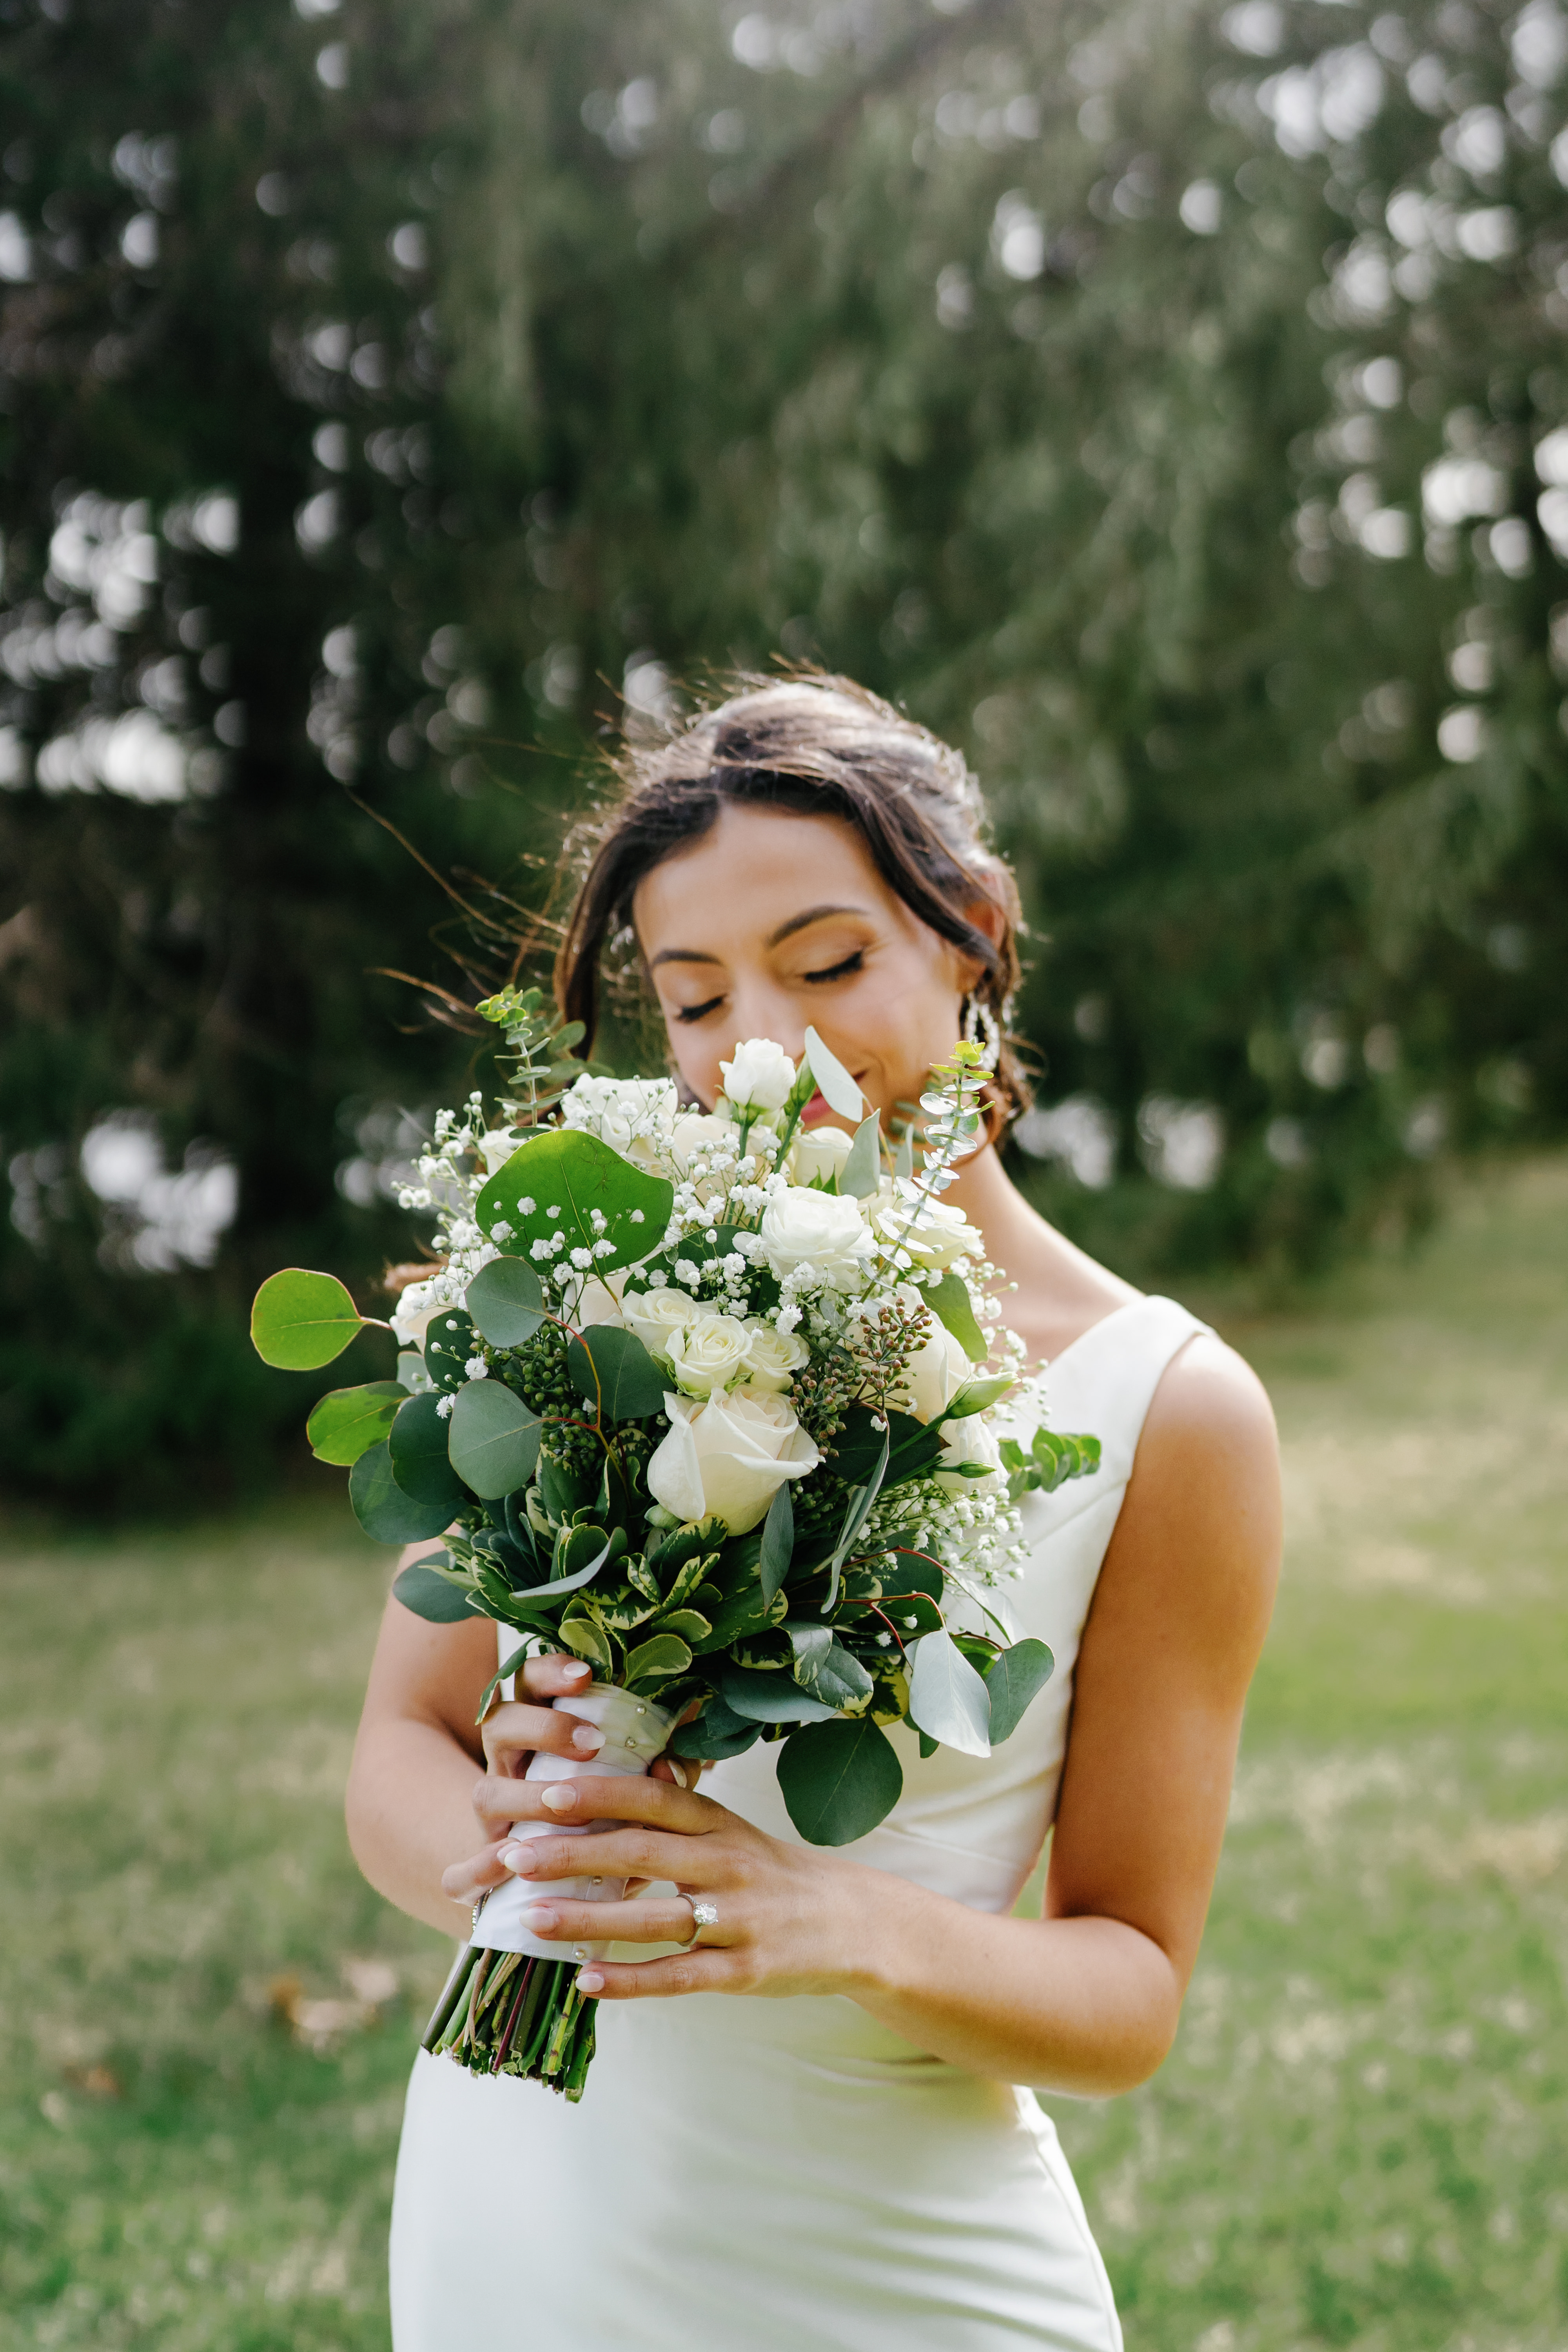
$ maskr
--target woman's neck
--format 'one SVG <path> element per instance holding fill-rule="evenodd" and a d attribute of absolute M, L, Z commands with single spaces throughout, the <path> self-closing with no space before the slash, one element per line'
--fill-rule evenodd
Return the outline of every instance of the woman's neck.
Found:
<path fill-rule="evenodd" d="M 1031 1357 L 1053 1357 L 1102 1318 L 1141 1296 L 1134 1287 L 1100 1265 L 1058 1231 L 1027 1202 L 1005 1173 L 994 1147 L 988 1145 L 960 1167 L 955 1182 L 942 1197 L 944 1204 L 959 1209 L 984 1236 L 988 1255 L 1002 1277 L 1004 1321 L 1021 1335 Z"/>

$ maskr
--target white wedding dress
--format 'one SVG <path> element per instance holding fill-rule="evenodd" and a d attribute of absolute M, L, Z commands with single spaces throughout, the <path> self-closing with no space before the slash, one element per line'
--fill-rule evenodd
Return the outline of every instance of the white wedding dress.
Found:
<path fill-rule="evenodd" d="M 698 1995 L 600 2007 L 597 2053 L 579 2106 L 532 2083 L 473 2076 L 448 2059 L 419 2054 L 411 2083 L 396 2177 L 390 2251 L 394 2352 L 1001 2352 L 1021 2345 L 1121 2352 L 1111 2288 L 1054 2128 L 1028 2090 L 979 2078 L 920 2052 L 844 1997 L 758 1998 Z M 1047 1391 L 1052 1425 L 1101 1437 L 1100 1474 L 1024 1505 L 1030 1560 L 1005 1594 L 1020 1630 L 1051 1644 L 1057 1671 L 1010 1739 L 984 1761 L 942 1749 L 925 1762 L 902 1726 L 893 1734 L 906 1771 L 902 1799 L 880 1828 L 847 1852 L 866 1864 L 991 1914 L 1009 1912 L 1035 1867 L 1055 1812 L 1079 1643 L 1151 1398 L 1165 1368 L 1202 1325 L 1173 1301 L 1151 1297 L 1126 1306 L 1092 1328 L 1053 1362 Z M 776 1837 L 797 1843 L 777 1789 L 771 1745 L 710 1769 L 706 1791 Z"/>

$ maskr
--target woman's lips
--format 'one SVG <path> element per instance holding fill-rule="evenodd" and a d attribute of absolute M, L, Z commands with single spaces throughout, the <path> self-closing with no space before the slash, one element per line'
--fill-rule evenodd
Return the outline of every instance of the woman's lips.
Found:
<path fill-rule="evenodd" d="M 811 1097 L 801 1114 L 801 1125 L 811 1126 L 834 1119 L 837 1116 L 819 1091 Z"/>

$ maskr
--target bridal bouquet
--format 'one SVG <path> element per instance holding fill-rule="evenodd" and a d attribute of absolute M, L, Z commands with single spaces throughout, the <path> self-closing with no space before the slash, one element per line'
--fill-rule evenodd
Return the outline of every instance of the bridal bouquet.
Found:
<path fill-rule="evenodd" d="M 444 1539 L 395 1580 L 396 1598 L 437 1623 L 485 1615 L 517 1636 L 483 1697 L 479 1721 L 530 1654 L 567 1650 L 594 1666 L 593 1685 L 554 1703 L 598 1725 L 605 1744 L 589 1763 L 537 1753 L 528 1777 L 646 1772 L 658 1754 L 716 1760 L 774 1740 L 783 1801 L 805 1840 L 841 1845 L 872 1831 L 900 1798 L 903 1768 L 884 1727 L 909 1722 L 925 1756 L 941 1744 L 980 1758 L 1012 1731 L 1054 1664 L 1045 1643 L 1012 1639 L 997 1584 L 1019 1561 L 1017 1500 L 1097 1467 L 1099 1443 L 1037 1427 L 1027 1445 L 993 1427 L 1001 1401 L 1022 1387 L 1023 1345 L 1002 1328 L 980 1234 L 942 1196 L 980 1131 L 981 1052 L 962 1043 L 932 1074 L 919 1128 L 890 1156 L 856 1085 L 811 1029 L 800 1067 L 766 1038 L 739 1046 L 712 1114 L 682 1108 L 671 1081 L 577 1075 L 578 1026 L 553 1031 L 535 992 L 506 991 L 479 1009 L 504 1032 L 509 1094 L 489 1123 L 480 1095 L 441 1115 L 405 1206 L 435 1217 L 430 1272 L 404 1290 L 390 1327 L 403 1345 L 397 1378 L 331 1392 L 312 1411 L 306 1432 L 319 1458 L 349 1467 L 349 1497 L 365 1532 L 388 1544 Z M 536 1892 L 514 1879 L 485 1897 L 425 2040 L 476 2071 L 529 2075 L 578 2098 L 594 2049 L 594 2004 L 575 1990 L 577 1965 L 605 1948 L 543 1942 L 520 1924 Z M 367 1321 L 331 1276 L 289 1269 L 262 1285 L 251 1332 L 266 1361 L 298 1370 L 330 1362 Z M 587 1875 L 554 1890 L 573 1899 L 619 1899 L 622 1884 Z M 802 1123 L 818 1098 L 856 1130 Z"/>

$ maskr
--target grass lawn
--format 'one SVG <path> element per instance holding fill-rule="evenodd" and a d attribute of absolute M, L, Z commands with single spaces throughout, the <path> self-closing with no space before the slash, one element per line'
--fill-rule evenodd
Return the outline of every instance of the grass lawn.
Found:
<path fill-rule="evenodd" d="M 1206 1306 L 1272 1389 L 1286 1441 L 1291 1534 L 1284 1593 L 1249 1717 L 1233 1822 L 1205 1947 L 1176 2053 L 1153 2084 L 1110 2105 L 1051 2101 L 1118 2287 L 1131 2346 L 1152 2352 L 1287 2352 L 1324 2344 L 1382 2352 L 1563 2352 L 1568 2346 L 1568 1727 L 1563 1519 L 1568 1496 L 1568 1164 L 1558 1160 L 1473 1181 L 1420 1258 L 1358 1268 L 1284 1315 Z M 101 1538 L 10 1524 L 4 1543 L 0 1725 L 7 1895 L 0 1920 L 0 2351 L 355 2352 L 386 2345 L 383 2244 L 403 2082 L 447 1948 L 385 1908 L 355 1876 L 338 1804 L 386 1560 L 353 1532 L 334 1481 L 330 1493 L 249 1521 Z"/>

